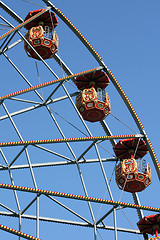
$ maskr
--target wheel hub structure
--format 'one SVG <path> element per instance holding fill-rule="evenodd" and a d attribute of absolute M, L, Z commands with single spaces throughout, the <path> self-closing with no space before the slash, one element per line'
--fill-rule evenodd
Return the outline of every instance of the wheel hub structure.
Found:
<path fill-rule="evenodd" d="M 160 212 L 159 206 L 151 205 L 157 194 L 154 187 L 157 183 L 154 176 L 160 178 L 159 164 L 151 143 L 147 136 L 143 126 L 130 101 L 111 71 L 105 64 L 101 57 L 82 34 L 61 11 L 53 5 L 53 1 L 41 0 L 35 2 L 44 6 L 39 12 L 35 10 L 39 8 L 26 1 L 20 15 L 15 6 L 12 10 L 12 4 L 0 1 L 2 29 L 0 39 L 1 77 L 0 112 L 0 219 L 0 239 L 71 239 L 92 239 L 96 240 L 103 239 L 147 239 L 149 233 L 144 233 L 139 230 L 136 223 L 151 211 L 150 215 Z M 115 155 L 113 148 L 119 140 L 135 139 L 134 156 L 138 148 L 139 141 L 143 140 L 147 147 L 146 161 L 150 163 L 153 179 L 150 185 L 140 193 L 134 192 L 125 192 L 123 187 L 119 190 L 115 178 L 115 170 L 121 159 Z M 95 108 L 93 114 L 89 112 L 89 122 L 85 119 L 76 105 L 76 98 L 84 90 L 76 87 L 83 84 L 75 81 L 82 76 L 98 76 L 99 72 L 103 72 L 110 82 L 104 83 L 93 78 L 94 86 L 105 85 L 102 89 L 107 86 L 108 111 L 105 117 L 92 121 L 95 116 Z M 41 51 L 37 52 L 26 36 L 27 32 L 25 25 L 34 27 L 32 22 L 39 18 L 43 22 L 43 15 L 47 12 L 47 17 L 51 16 L 50 25 L 54 27 L 52 23 L 52 15 L 60 22 L 56 28 L 59 40 L 59 47 L 44 59 Z M 23 46 L 29 47 L 32 56 L 28 57 Z M 27 13 L 32 11 L 36 13 L 26 19 Z M 122 109 L 118 116 L 114 117 L 117 109 Z M 87 90 L 91 87 L 88 82 Z M 126 111 L 127 121 L 124 116 Z M 121 121 L 116 121 L 120 117 Z"/>

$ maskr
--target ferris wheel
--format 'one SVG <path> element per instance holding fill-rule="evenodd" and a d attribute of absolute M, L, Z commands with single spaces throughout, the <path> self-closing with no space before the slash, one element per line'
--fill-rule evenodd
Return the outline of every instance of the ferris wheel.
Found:
<path fill-rule="evenodd" d="M 19 16 L 15 9 L 0 0 L 2 33 L 0 38 L 1 74 L 3 81 L 0 99 L 0 127 L 1 131 L 0 146 L 0 231 L 1 239 L 71 239 L 116 239 L 159 239 L 158 234 L 160 230 L 160 208 L 154 203 L 157 193 L 154 187 L 157 182 L 154 177 L 160 179 L 160 166 L 152 146 L 151 142 L 148 138 L 143 125 L 136 113 L 130 101 L 112 72 L 106 65 L 101 57 L 83 35 L 61 11 L 49 0 L 42 0 L 38 6 L 34 5 L 27 1 L 22 11 L 23 15 Z M 115 109 L 119 109 L 119 116 L 114 115 Z M 123 117 L 125 111 L 127 119 Z"/>

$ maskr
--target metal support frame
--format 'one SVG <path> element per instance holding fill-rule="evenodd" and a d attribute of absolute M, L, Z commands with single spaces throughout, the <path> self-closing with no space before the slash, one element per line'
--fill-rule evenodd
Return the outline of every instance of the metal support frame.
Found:
<path fill-rule="evenodd" d="M 32 168 L 39 167 L 56 166 L 74 164 L 78 167 L 77 168 L 86 198 L 88 195 L 86 187 L 81 170 L 79 165 L 82 163 L 99 162 L 104 180 L 108 190 L 111 199 L 113 202 L 113 197 L 104 168 L 103 162 L 112 161 L 117 161 L 117 158 L 105 159 L 101 158 L 98 148 L 98 143 L 96 139 L 78 158 L 75 154 L 68 141 L 66 143 L 69 150 L 72 155 L 74 160 L 68 158 L 36 144 L 33 145 L 33 146 L 56 155 L 65 159 L 67 161 L 44 163 L 32 164 L 30 160 L 27 147 L 29 145 L 25 145 L 9 165 L 8 162 L 0 148 L 0 152 L 7 166 L 0 166 L 0 170 L 8 170 L 9 172 L 12 185 L 14 185 L 13 179 L 11 171 L 15 169 L 29 168 L 31 173 L 34 186 L 37 190 L 37 185 Z M 20 208 L 16 190 L 14 192 L 18 211 L 17 213 L 5 206 L 1 204 L 0 205 L 10 212 L 0 212 L 0 215 L 15 217 L 19 217 L 19 232 L 21 229 L 21 219 L 23 218 L 36 220 L 37 224 L 36 228 L 37 239 L 39 236 L 39 221 L 61 222 L 67 224 L 89 227 L 94 228 L 94 239 L 97 240 L 97 229 L 103 229 L 114 230 L 115 234 L 115 240 L 117 240 L 117 231 L 132 232 L 130 233 L 140 234 L 140 232 L 136 230 L 118 228 L 116 221 L 116 209 L 118 205 L 114 205 L 107 213 L 96 222 L 90 201 L 88 201 L 89 210 L 93 221 L 93 223 L 91 223 L 87 220 L 50 196 L 47 196 L 53 201 L 60 205 L 80 218 L 84 223 L 50 218 L 46 218 L 39 216 L 39 202 L 40 194 L 37 195 L 22 212 Z M 14 122 L 12 117 L 25 112 L 33 110 L 42 106 L 46 108 L 50 116 L 64 140 L 65 136 L 55 117 L 51 111 L 48 105 L 54 102 L 63 100 L 67 98 L 69 99 L 76 113 L 77 113 L 90 137 L 92 137 L 92 134 L 82 117 L 79 113 L 72 99 L 77 93 L 69 94 L 65 86 L 66 78 L 59 83 L 59 84 L 45 100 L 43 98 L 34 88 L 33 90 L 42 102 L 35 102 L 11 97 L 7 100 L 18 101 L 24 101 L 35 105 L 10 114 L 7 108 L 3 101 L 6 99 L 0 101 L 7 115 L 1 117 L 0 120 L 9 119 L 20 140 L 23 141 L 23 139 L 19 132 L 17 127 Z M 77 36 L 88 49 L 100 65 L 109 76 L 116 89 L 123 99 L 137 125 L 140 131 L 141 135 L 144 139 L 150 151 L 151 156 L 159 177 L 160 176 L 159 169 L 149 141 L 146 134 L 139 121 L 135 115 L 133 110 L 128 103 L 124 96 L 123 92 L 121 92 L 114 78 L 108 68 L 88 44 L 82 36 L 69 23 L 66 19 L 51 2 L 47 0 L 43 0 L 53 11 L 57 13 L 60 18 L 64 21 Z M 20 75 L 32 89 L 32 86 L 28 80 L 20 71 L 12 61 L 6 54 L 7 51 L 22 41 L 21 39 L 9 46 L 8 45 L 17 32 L 20 36 L 33 50 L 52 74 L 58 79 L 58 77 L 48 65 L 34 49 L 18 30 L 26 24 L 23 20 L 4 4 L 0 0 L 0 6 L 8 12 L 21 24 L 15 28 L 9 23 L 5 21 L 7 24 L 13 28 L 9 33 L 3 35 L 0 39 L 6 37 L 1 47 L 2 49 L 0 54 L 3 54 Z M 114 227 L 111 227 L 103 225 L 99 225 L 110 213 L 114 212 Z M 28 162 L 28 165 L 15 165 L 17 158 L 25 151 Z M 57 54 L 54 57 L 68 75 L 74 75 Z M 36 200 L 36 209 L 37 213 L 36 216 L 25 215 L 24 213 Z M 93 146 L 96 151 L 97 159 L 82 159 L 85 155 Z M 62 87 L 66 95 L 58 99 L 51 99 L 59 87 Z M 101 123 L 108 137 L 113 135 L 104 120 Z M 141 205 L 137 194 L 133 194 L 135 204 Z M 136 208 L 141 219 L 144 216 L 141 208 Z M 114 146 L 116 142 L 114 138 L 110 139 L 113 146 Z M 11 32 L 14 35 L 10 36 Z"/>

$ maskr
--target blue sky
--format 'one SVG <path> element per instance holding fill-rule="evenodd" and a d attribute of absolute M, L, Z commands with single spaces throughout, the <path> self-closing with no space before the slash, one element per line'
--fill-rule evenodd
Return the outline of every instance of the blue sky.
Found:
<path fill-rule="evenodd" d="M 160 18 L 159 14 L 160 2 L 156 0 L 139 0 L 131 1 L 123 0 L 75 1 L 71 0 L 65 1 L 52 0 L 53 4 L 63 12 L 80 31 L 99 54 L 107 66 L 113 73 L 135 109 L 153 146 L 158 159 L 160 158 L 159 127 L 159 104 L 160 100 L 159 89 L 159 62 L 160 50 L 159 45 L 160 39 L 159 26 Z M 88 51 L 59 18 L 59 24 L 56 29 L 59 39 L 59 55 L 74 74 L 83 71 L 99 66 Z M 62 192 L 84 195 L 79 178 L 78 172 L 75 166 L 62 166 L 58 167 L 35 168 L 34 172 L 38 188 Z M 46 109 L 42 108 L 12 118 L 24 140 L 48 139 L 61 137 Z M 35 60 L 27 57 L 22 43 L 5 53 L 9 57 L 30 81 L 33 86 L 56 78 L 45 68 L 41 62 L 37 61 L 39 77 L 37 75 Z M 114 118 L 115 116 L 128 126 L 138 132 L 137 128 L 127 109 L 111 83 L 106 90 L 111 98 L 111 114 L 105 120 L 114 135 L 134 133 Z M 68 100 L 49 105 L 55 118 L 61 127 L 66 137 L 81 137 L 88 134 Z M 40 223 L 40 239 L 47 239 L 93 239 L 93 231 L 87 228 L 49 223 Z M 27 83 L 21 78 L 9 63 L 4 56 L 1 56 L 1 81 L 0 96 L 8 94 L 28 87 Z M 99 167 L 95 164 L 80 165 L 88 191 L 89 196 L 103 198 L 106 192 L 106 187 Z M 139 194 L 141 205 L 159 207 L 158 178 L 149 154 L 145 158 L 150 164 L 152 171 L 152 183 L 146 190 Z M 40 203 L 40 215 L 54 218 L 78 220 L 55 204 L 52 205 L 48 199 L 41 196 Z M 33 0 L 34 4 L 19 0 L 6 0 L 5 3 L 11 8 L 24 20 L 29 11 L 41 8 L 45 4 L 40 0 Z M 1 121 L 0 128 L 1 133 L 0 142 L 19 141 L 19 137 L 8 119 Z M 60 161 L 57 156 L 52 156 L 34 147 L 28 147 L 30 159 L 32 163 Z M 26 170 L 12 170 L 15 185 L 34 187 L 28 169 Z M 86 204 L 75 201 L 73 206 L 70 200 L 61 199 L 61 202 L 83 215 L 87 219 L 92 220 Z M 14 196 L 8 191 L 2 189 L 1 203 L 17 211 Z M 33 105 L 30 103 L 6 100 L 5 103 L 10 113 Z M 23 220 L 22 231 L 35 236 L 35 225 L 34 221 Z M 71 158 L 71 154 L 65 144 L 45 147 Z M 4 154 L 10 163 L 21 149 L 20 147 L 4 148 Z M 18 222 L 11 218 L 0 216 L 0 223 L 18 230 Z M 104 135 L 103 129 L 97 124 L 87 123 L 93 136 L 99 136 Z M 24 194 L 18 193 L 20 204 L 22 210 L 32 199 L 31 194 Z M 122 212 L 117 214 L 117 224 L 121 227 L 132 228 Z M 54 58 L 46 61 L 59 77 L 63 77 L 64 73 L 54 60 Z M 114 239 L 113 231 L 98 230 L 97 239 Z M 110 185 L 113 192 L 114 200 L 119 201 L 122 192 L 116 187 L 114 175 Z M 105 141 L 102 145 L 109 153 L 101 149 L 101 157 L 110 157 L 114 154 L 109 143 Z M 138 219 L 136 213 L 129 210 L 125 211 L 135 229 Z M 71 144 L 76 155 L 79 156 L 88 144 Z M 104 166 L 108 179 L 111 179 L 114 165 L 106 162 Z M 33 92 L 22 96 L 18 98 L 29 99 L 35 103 L 41 102 Z M 118 233 L 118 239 L 140 239 L 137 235 Z M 52 90 L 52 86 L 38 91 L 45 99 Z M 10 184 L 10 179 L 6 171 L 1 171 L 1 181 Z M 133 203 L 131 195 L 124 192 L 120 201 Z M 1 9 L 0 14 L 16 27 L 17 23 Z M 1 239 L 19 239 L 0 230 Z M 26 164 L 26 157 L 24 152 L 15 164 Z M 67 82 L 66 86 L 70 94 L 78 90 Z M 96 158 L 95 149 L 86 154 L 86 158 Z M 97 217 L 101 206 L 92 204 L 93 210 Z M 62 88 L 54 94 L 55 98 L 65 95 Z M 105 225 L 113 225 L 113 215 L 106 220 Z M 34 205 L 25 214 L 35 215 L 35 205 Z M 108 211 L 109 207 L 102 207 L 100 217 Z M 67 121 L 83 131 L 84 135 L 71 126 Z M 0 116 L 6 115 L 5 110 L 1 105 Z M 17 33 L 11 42 L 14 42 L 20 38 Z M 152 212 L 144 211 L 144 215 L 150 215 Z M 4 160 L 1 155 L 0 164 L 4 164 Z M 23 36 L 27 30 L 21 29 Z M 1 35 L 9 30 L 1 30 Z M 105 199 L 109 199 L 108 193 Z"/>

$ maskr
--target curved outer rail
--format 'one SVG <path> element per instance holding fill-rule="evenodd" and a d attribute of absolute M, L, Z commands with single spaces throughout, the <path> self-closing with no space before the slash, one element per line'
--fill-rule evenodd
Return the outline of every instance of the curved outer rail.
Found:
<path fill-rule="evenodd" d="M 148 138 L 143 126 L 143 125 L 140 120 L 133 107 L 125 93 L 116 79 L 113 74 L 108 68 L 105 64 L 102 59 L 99 55 L 90 44 L 77 28 L 73 25 L 69 19 L 57 8 L 49 1 L 47 0 L 41 0 L 48 6 L 63 20 L 66 24 L 76 35 L 86 47 L 90 52 L 96 60 L 104 69 L 104 70 L 108 75 L 113 84 L 122 98 L 127 107 L 131 114 L 141 134 L 144 135 L 144 139 L 148 148 L 149 151 L 154 165 L 159 179 L 160 181 L 160 166 L 157 158 L 152 146 L 151 142 Z"/>

